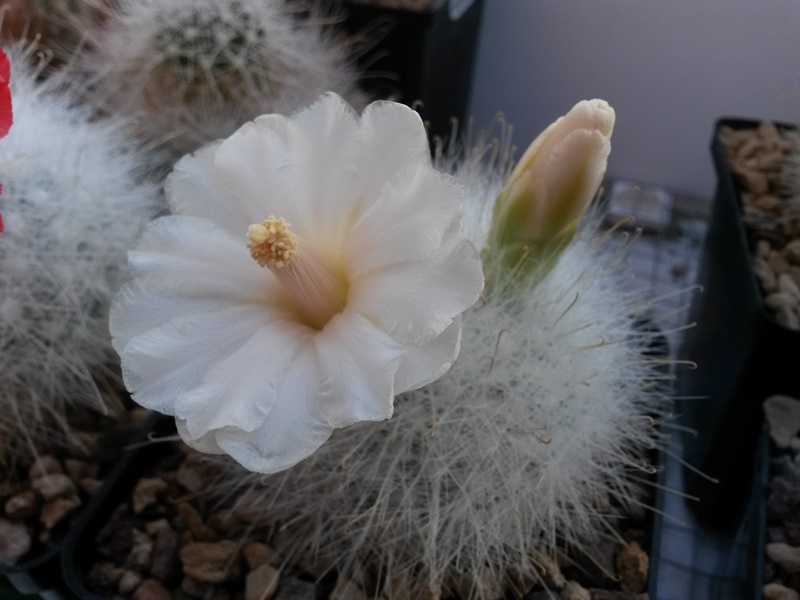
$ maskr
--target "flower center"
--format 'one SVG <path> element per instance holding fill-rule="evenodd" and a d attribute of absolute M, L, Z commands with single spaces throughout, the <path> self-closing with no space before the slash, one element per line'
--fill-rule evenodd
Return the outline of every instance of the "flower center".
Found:
<path fill-rule="evenodd" d="M 297 251 L 297 238 L 289 229 L 290 225 L 282 218 L 271 216 L 260 224 L 251 224 L 248 229 L 248 236 L 249 240 L 247 245 L 252 257 L 260 266 L 281 269 L 293 258 Z"/>
<path fill-rule="evenodd" d="M 268 267 L 289 293 L 293 301 L 293 305 L 302 320 L 308 325 L 316 329 L 322 329 L 330 318 L 342 311 L 346 304 L 349 284 L 343 269 L 334 267 L 329 257 L 324 256 L 289 230 L 290 226 L 284 219 L 271 216 L 260 224 L 250 225 L 248 229 L 248 248 L 253 258 L 261 267 Z"/>

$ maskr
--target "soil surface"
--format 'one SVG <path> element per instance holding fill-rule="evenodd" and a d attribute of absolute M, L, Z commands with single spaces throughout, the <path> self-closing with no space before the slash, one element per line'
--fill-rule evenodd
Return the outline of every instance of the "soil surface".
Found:
<path fill-rule="evenodd" d="M 108 522 L 100 525 L 89 547 L 94 554 L 84 564 L 86 585 L 102 598 L 167 599 L 276 600 L 364 600 L 376 598 L 412 600 L 408 593 L 380 581 L 380 574 L 365 569 L 361 580 L 339 578 L 324 562 L 314 557 L 288 564 L 281 554 L 281 524 L 263 528 L 264 510 L 258 509 L 257 517 L 245 510 L 231 508 L 235 499 L 207 493 L 217 487 L 224 464 L 209 459 L 178 442 L 170 442 L 162 453 L 163 458 L 135 481 L 131 481 L 123 503 L 117 506 Z M 568 560 L 539 562 L 541 582 L 510 577 L 486 598 L 508 598 L 582 600 L 644 600 L 647 583 L 649 538 L 646 533 L 649 524 L 642 520 L 631 520 L 621 533 L 627 544 L 612 541 L 601 552 L 607 570 L 617 575 L 610 579 L 597 566 Z M 467 598 L 454 589 L 431 594 L 431 598 Z"/>

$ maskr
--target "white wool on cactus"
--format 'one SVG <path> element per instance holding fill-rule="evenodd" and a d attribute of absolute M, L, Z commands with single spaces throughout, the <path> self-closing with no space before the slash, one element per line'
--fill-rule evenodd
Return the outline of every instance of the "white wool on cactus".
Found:
<path fill-rule="evenodd" d="M 122 0 L 109 14 L 102 28 L 87 28 L 92 52 L 85 52 L 80 60 L 90 80 L 88 98 L 103 109 L 139 117 L 139 134 L 178 157 L 232 133 L 244 122 L 266 113 L 288 114 L 306 105 L 328 90 L 337 93 L 359 110 L 368 102 L 355 83 L 358 77 L 346 42 L 331 31 L 329 20 L 301 3 L 281 0 Z"/>
<path fill-rule="evenodd" d="M 71 97 L 57 78 L 39 80 L 41 65 L 32 64 L 34 51 L 19 46 L 9 49 L 14 122 L 7 137 L 0 140 L 0 209 L 5 229 L 0 235 L 0 423 L 14 439 L 32 436 L 35 427 L 64 421 L 64 407 L 71 403 L 87 403 L 101 408 L 104 403 L 96 383 L 114 374 L 116 361 L 106 323 L 111 299 L 127 277 L 126 252 L 157 209 L 157 188 L 141 179 L 142 156 L 125 140 L 132 139 L 126 123 L 117 119 L 90 121 L 86 112 L 71 106 Z"/>
<path fill-rule="evenodd" d="M 250 470 L 267 473 L 286 469 L 316 451 L 335 430 L 363 420 L 374 421 L 391 417 L 395 395 L 431 383 L 449 369 L 460 351 L 460 314 L 476 301 L 484 284 L 478 251 L 460 236 L 463 187 L 433 168 L 421 117 L 407 107 L 387 101 L 368 105 L 361 118 L 336 94 L 326 94 L 311 106 L 288 117 L 267 115 L 245 125 L 231 136 L 181 160 L 166 181 L 167 199 L 174 214 L 154 221 L 129 257 L 136 278 L 119 293 L 111 312 L 111 327 L 126 383 L 138 404 L 175 416 L 180 434 L 189 445 L 210 453 L 227 453 Z"/>

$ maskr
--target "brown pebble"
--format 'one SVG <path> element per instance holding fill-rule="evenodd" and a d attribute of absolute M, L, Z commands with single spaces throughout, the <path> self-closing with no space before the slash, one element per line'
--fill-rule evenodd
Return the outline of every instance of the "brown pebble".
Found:
<path fill-rule="evenodd" d="M 764 401 L 763 407 L 765 419 L 768 425 L 771 438 L 778 448 L 785 449 L 789 448 L 790 442 L 800 431 L 800 399 L 780 394 L 771 396 Z"/>
<path fill-rule="evenodd" d="M 57 473 L 63 473 L 63 468 L 60 461 L 55 457 L 51 455 L 43 455 L 34 460 L 28 471 L 29 479 L 35 479 L 45 475 Z"/>
<path fill-rule="evenodd" d="M 128 424 L 134 429 L 139 429 L 144 426 L 145 423 L 153 413 L 152 411 L 141 407 L 134 407 L 127 412 Z"/>
<path fill-rule="evenodd" d="M 753 269 L 763 289 L 768 293 L 777 291 L 777 279 L 774 273 L 765 260 L 758 258 L 753 261 Z"/>
<path fill-rule="evenodd" d="M 162 478 L 142 478 L 137 483 L 132 494 L 132 506 L 134 513 L 141 514 L 145 508 L 149 507 L 157 502 L 158 495 L 168 489 L 168 485 Z"/>
<path fill-rule="evenodd" d="M 68 449 L 69 455 L 75 458 L 88 459 L 92 459 L 92 449 L 96 446 L 99 435 L 93 432 L 77 431 Z"/>
<path fill-rule="evenodd" d="M 211 583 L 219 583 L 233 579 L 239 576 L 239 568 L 238 545 L 230 540 L 224 540 L 214 543 L 193 543 L 185 545 L 180 551 L 180 558 L 186 575 L 197 581 Z"/>
<path fill-rule="evenodd" d="M 31 538 L 28 529 L 22 524 L 9 521 L 5 519 L 0 519 L 0 566 L 8 566 L 16 564 L 28 551 L 31 545 Z"/>
<path fill-rule="evenodd" d="M 769 583 L 763 587 L 763 594 L 764 600 L 800 600 L 800 594 L 795 590 L 782 585 L 778 583 Z"/>
<path fill-rule="evenodd" d="M 248 569 L 252 570 L 264 564 L 270 563 L 276 553 L 271 547 L 263 543 L 253 541 L 243 545 L 241 551 Z"/>
<path fill-rule="evenodd" d="M 34 490 L 25 490 L 13 496 L 7 500 L 4 506 L 4 511 L 7 517 L 14 520 L 24 520 L 32 518 L 38 513 L 40 505 L 40 497 Z"/>
<path fill-rule="evenodd" d="M 792 279 L 799 288 L 800 286 L 800 266 L 791 265 L 787 272 L 792 278 Z"/>
<path fill-rule="evenodd" d="M 123 595 L 126 596 L 130 595 L 140 584 L 142 582 L 142 578 L 140 574 L 134 571 L 127 570 L 122 573 L 118 583 L 118 592 Z"/>
<path fill-rule="evenodd" d="M 78 486 L 80 490 L 88 496 L 92 496 L 99 490 L 103 483 L 103 481 L 98 479 L 90 478 L 83 478 L 78 481 Z"/>
<path fill-rule="evenodd" d="M 775 312 L 774 317 L 777 322 L 784 327 L 794 330 L 800 330 L 800 318 L 797 311 L 787 307 L 780 307 Z"/>
<path fill-rule="evenodd" d="M 764 299 L 764 304 L 769 308 L 773 310 L 778 310 L 784 308 L 792 310 L 794 308 L 798 305 L 798 300 L 790 294 L 786 292 L 777 291 L 768 295 Z"/>
<path fill-rule="evenodd" d="M 766 258 L 767 263 L 771 269 L 776 275 L 776 277 L 781 274 L 789 271 L 790 265 L 786 259 L 778 252 L 773 250 Z"/>
<path fill-rule="evenodd" d="M 758 196 L 769 192 L 769 182 L 766 176 L 762 173 L 742 165 L 738 165 L 735 169 L 736 174 L 744 187 L 749 191 Z"/>
<path fill-rule="evenodd" d="M 213 530 L 205 525 L 201 516 L 197 510 L 192 505 L 187 502 L 181 502 L 176 505 L 176 510 L 180 518 L 196 542 L 215 542 L 219 540 L 219 535 Z"/>
<path fill-rule="evenodd" d="M 783 204 L 781 200 L 775 196 L 770 194 L 766 194 L 758 197 L 755 201 L 756 206 L 762 210 L 773 213 L 779 214 L 782 212 Z"/>
<path fill-rule="evenodd" d="M 561 591 L 560 600 L 591 600 L 591 593 L 577 582 L 573 581 L 568 581 L 565 586 Z"/>
<path fill-rule="evenodd" d="M 165 518 L 159 518 L 159 519 L 148 521 L 144 525 L 146 533 L 152 537 L 156 536 L 158 532 L 165 528 L 171 528 L 169 521 Z"/>
<path fill-rule="evenodd" d="M 778 275 L 777 287 L 779 292 L 788 294 L 798 300 L 800 300 L 800 288 L 794 281 L 791 275 L 787 272 Z M 797 301 L 794 305 L 797 306 Z"/>
<path fill-rule="evenodd" d="M 236 519 L 228 510 L 215 512 L 213 513 L 206 518 L 206 525 L 218 533 L 221 537 L 225 537 L 225 534 L 230 531 L 233 526 L 237 524 Z"/>
<path fill-rule="evenodd" d="M 50 500 L 57 497 L 73 495 L 77 492 L 74 482 L 65 474 L 61 473 L 53 473 L 51 474 L 43 475 L 35 479 L 31 483 L 31 487 L 38 492 L 46 500 Z"/>
<path fill-rule="evenodd" d="M 280 573 L 277 569 L 266 563 L 264 563 L 249 572 L 246 577 L 245 586 L 245 600 L 271 600 L 276 595 L 280 579 Z"/>
<path fill-rule="evenodd" d="M 169 582 L 177 580 L 181 574 L 181 564 L 179 555 L 180 543 L 178 534 L 168 524 L 155 532 L 151 556 L 150 569 L 150 573 L 161 580 Z"/>
<path fill-rule="evenodd" d="M 125 566 L 130 569 L 134 569 L 139 571 L 143 571 L 148 568 L 151 563 L 152 552 L 153 548 L 153 542 L 150 537 L 144 531 L 134 528 L 132 530 L 133 543 L 130 551 L 125 561 Z"/>
<path fill-rule="evenodd" d="M 617 574 L 622 590 L 628 592 L 639 593 L 646 592 L 649 567 L 649 557 L 642 549 L 637 542 L 631 542 L 624 547 L 617 556 L 616 560 Z"/>
<path fill-rule="evenodd" d="M 543 583 L 552 588 L 560 589 L 566 584 L 566 580 L 563 575 L 557 558 L 542 552 L 536 552 L 532 558 L 534 564 Z"/>
<path fill-rule="evenodd" d="M 782 255 L 791 265 L 800 266 L 800 239 L 796 239 L 787 243 L 782 251 Z"/>
<path fill-rule="evenodd" d="M 65 472 L 70 476 L 73 481 L 79 481 L 85 478 L 96 478 L 99 470 L 99 465 L 85 460 L 74 458 L 68 458 L 64 460 Z"/>
<path fill-rule="evenodd" d="M 394 600 L 413 600 L 412 590 L 413 584 L 411 576 L 407 572 L 402 572 L 391 575 L 386 583 L 384 594 L 387 598 Z"/>
<path fill-rule="evenodd" d="M 39 519 L 42 524 L 48 530 L 53 529 L 75 510 L 81 506 L 82 502 L 78 496 L 74 495 L 73 496 L 57 497 L 45 502 L 42 508 Z"/>
<path fill-rule="evenodd" d="M 155 579 L 145 579 L 139 586 L 134 593 L 131 600 L 170 600 L 172 597 L 169 591 L 162 583 Z"/>
<path fill-rule="evenodd" d="M 255 524 L 260 522 L 264 517 L 264 509 L 262 500 L 256 496 L 252 496 L 248 495 L 241 498 L 237 501 L 232 510 L 233 514 L 239 521 L 250 524 Z M 291 536 L 293 534 L 285 529 L 280 529 L 277 534 L 278 537 L 285 535 Z"/>
<path fill-rule="evenodd" d="M 332 571 L 335 565 L 335 561 L 333 557 L 329 555 L 315 554 L 306 554 L 298 558 L 297 563 L 302 570 L 316 578 L 320 578 Z"/>
<path fill-rule="evenodd" d="M 770 559 L 774 561 L 783 573 L 788 574 L 792 574 L 800 572 L 800 547 L 791 546 L 784 543 L 771 543 L 766 545 L 766 552 Z"/>
<path fill-rule="evenodd" d="M 532 565 L 528 565 L 525 569 L 515 565 L 508 568 L 506 572 L 506 576 L 509 586 L 515 597 L 522 597 L 529 593 L 534 586 L 538 583 L 538 578 Z"/>
<path fill-rule="evenodd" d="M 194 493 L 203 489 L 203 479 L 200 471 L 200 467 L 198 463 L 199 457 L 194 454 L 189 454 L 181 463 L 177 471 L 177 482 L 189 492 Z"/>

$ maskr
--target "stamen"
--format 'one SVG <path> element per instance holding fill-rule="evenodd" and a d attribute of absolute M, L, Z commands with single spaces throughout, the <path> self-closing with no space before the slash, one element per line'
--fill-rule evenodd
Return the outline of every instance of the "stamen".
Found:
<path fill-rule="evenodd" d="M 291 298 L 293 308 L 300 319 L 313 328 L 322 329 L 333 316 L 343 310 L 347 302 L 349 284 L 346 274 L 328 255 L 323 254 L 289 230 L 290 225 L 282 218 L 271 216 L 260 224 L 251 224 L 248 229 L 248 248 L 253 259 L 262 267 L 267 267 L 283 286 Z"/>
<path fill-rule="evenodd" d="M 297 238 L 289 229 L 290 225 L 282 218 L 271 216 L 260 224 L 251 224 L 248 229 L 248 248 L 253 258 L 260 266 L 280 269 L 287 265 L 297 253 Z"/>

